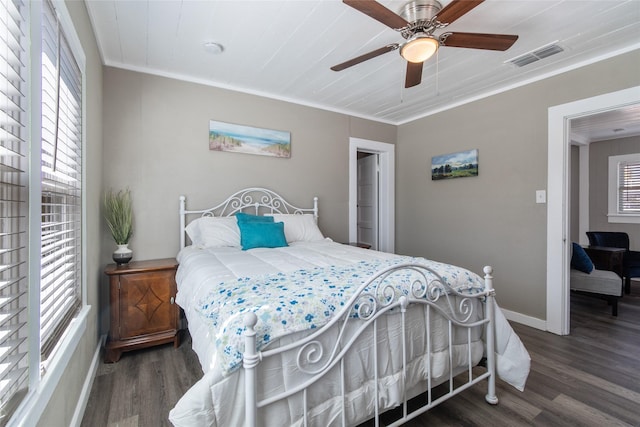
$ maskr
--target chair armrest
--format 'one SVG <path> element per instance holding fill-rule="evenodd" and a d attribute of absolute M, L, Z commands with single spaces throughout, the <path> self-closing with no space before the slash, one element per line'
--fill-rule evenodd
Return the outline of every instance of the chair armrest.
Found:
<path fill-rule="evenodd" d="M 624 272 L 623 259 L 625 251 L 611 248 L 595 247 L 588 247 L 584 249 L 594 264 L 595 268 L 599 270 L 607 270 L 615 272 L 621 277 L 624 277 Z"/>

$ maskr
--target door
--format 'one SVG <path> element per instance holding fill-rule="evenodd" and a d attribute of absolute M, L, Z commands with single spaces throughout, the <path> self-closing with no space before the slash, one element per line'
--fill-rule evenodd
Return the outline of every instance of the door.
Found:
<path fill-rule="evenodd" d="M 547 240 L 547 289 L 546 330 L 561 335 L 570 334 L 569 317 L 570 312 L 569 289 L 570 240 L 567 240 L 570 221 L 568 213 L 569 205 L 569 189 L 568 184 L 570 180 L 569 147 L 571 141 L 566 122 L 571 119 L 639 103 L 640 99 L 640 86 L 552 107 L 548 111 L 548 157 Z"/>
<path fill-rule="evenodd" d="M 378 154 L 358 152 L 357 173 L 357 242 L 371 246 L 371 248 L 377 250 L 378 246 L 379 227 L 378 220 L 378 196 L 379 192 L 378 177 Z"/>

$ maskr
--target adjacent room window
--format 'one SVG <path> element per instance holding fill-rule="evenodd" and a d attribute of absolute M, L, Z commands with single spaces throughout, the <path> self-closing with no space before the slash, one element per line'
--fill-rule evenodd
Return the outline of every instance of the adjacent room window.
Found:
<path fill-rule="evenodd" d="M 609 222 L 624 223 L 640 223 L 640 153 L 609 157 L 609 173 L 608 218 Z"/>
<path fill-rule="evenodd" d="M 5 425 L 14 413 L 20 417 L 31 411 L 22 402 L 38 401 L 45 386 L 40 387 L 52 359 L 60 360 L 74 347 L 60 344 L 73 341 L 69 324 L 82 304 L 82 69 L 77 63 L 64 31 L 69 25 L 62 25 L 52 3 L 48 1 L 30 3 L 23 0 L 0 0 L 0 425 Z M 30 38 L 40 27 L 41 45 Z M 41 93 L 41 105 L 28 104 Z"/>

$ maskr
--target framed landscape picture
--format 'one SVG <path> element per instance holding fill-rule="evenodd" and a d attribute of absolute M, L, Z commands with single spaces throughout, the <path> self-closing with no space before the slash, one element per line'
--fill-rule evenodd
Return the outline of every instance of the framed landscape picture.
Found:
<path fill-rule="evenodd" d="M 291 154 L 291 147 L 290 132 L 259 128 L 215 121 L 210 121 L 209 130 L 209 150 L 225 151 L 285 158 L 290 158 Z"/>
<path fill-rule="evenodd" d="M 465 177 L 478 176 L 478 149 L 471 150 L 436 156 L 432 157 L 431 166 L 431 174 L 432 180 L 438 180 Z"/>

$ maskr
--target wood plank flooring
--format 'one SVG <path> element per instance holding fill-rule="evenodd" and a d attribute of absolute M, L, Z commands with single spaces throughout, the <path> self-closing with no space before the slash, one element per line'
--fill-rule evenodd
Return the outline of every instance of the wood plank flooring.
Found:
<path fill-rule="evenodd" d="M 618 317 L 611 316 L 610 306 L 603 300 L 580 295 L 572 295 L 571 335 L 562 337 L 514 323 L 513 327 L 527 348 L 532 358 L 531 371 L 525 391 L 521 393 L 498 379 L 497 392 L 500 402 L 495 406 L 487 404 L 484 399 L 486 389 L 483 384 L 473 387 L 406 425 L 415 426 L 640 426 L 640 283 L 636 282 L 632 287 L 632 295 L 626 295 L 620 300 Z M 184 392 L 203 375 L 197 359 L 191 348 L 191 342 L 188 335 L 178 350 L 169 345 L 124 354 L 118 364 L 100 364 L 82 423 L 82 427 L 154 427 L 171 425 L 167 419 L 168 413 Z"/>

